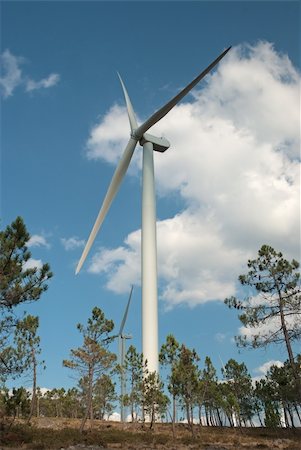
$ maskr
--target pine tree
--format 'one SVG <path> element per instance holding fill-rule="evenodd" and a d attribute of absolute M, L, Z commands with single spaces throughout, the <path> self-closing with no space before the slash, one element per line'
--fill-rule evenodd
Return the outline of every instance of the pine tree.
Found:
<path fill-rule="evenodd" d="M 31 258 L 31 254 L 28 248 L 28 244 L 30 237 L 22 218 L 18 216 L 15 221 L 0 232 L 0 313 L 1 317 L 0 324 L 0 379 L 4 380 L 7 376 L 18 375 L 24 369 L 20 363 L 18 355 L 15 348 L 12 344 L 12 338 L 18 319 L 13 313 L 13 309 L 20 304 L 37 301 L 48 288 L 47 282 L 52 276 L 49 265 L 45 264 L 40 268 L 26 268 L 26 263 Z"/>
<path fill-rule="evenodd" d="M 164 386 L 162 381 L 160 380 L 159 375 L 155 372 L 150 372 L 146 371 L 143 379 L 142 386 L 143 406 L 145 413 L 149 416 L 150 420 L 150 429 L 152 429 L 154 425 L 156 420 L 156 416 L 165 414 L 169 400 L 163 391 Z"/>
<path fill-rule="evenodd" d="M 242 311 L 239 318 L 243 325 L 253 331 L 251 335 L 237 336 L 236 341 L 238 346 L 256 348 L 265 347 L 270 344 L 285 344 L 297 388 L 296 395 L 301 400 L 301 380 L 295 362 L 292 347 L 292 342 L 301 338 L 301 295 L 300 282 L 299 263 L 294 259 L 290 262 L 285 259 L 281 252 L 276 252 L 271 246 L 263 245 L 258 253 L 258 258 L 248 262 L 249 273 L 239 276 L 240 283 L 251 288 L 253 292 L 258 294 L 256 298 L 252 296 L 243 301 L 239 300 L 234 297 L 226 299 L 225 303 L 231 308 L 235 308 Z"/>
<path fill-rule="evenodd" d="M 63 365 L 79 373 L 81 379 L 87 377 L 87 386 L 86 409 L 80 428 L 80 432 L 83 431 L 86 421 L 90 417 L 92 427 L 93 422 L 93 402 L 92 404 L 94 383 L 96 379 L 106 372 L 111 369 L 116 359 L 116 355 L 108 351 L 106 347 L 108 340 L 108 335 L 112 330 L 114 326 L 113 321 L 106 319 L 104 313 L 96 306 L 92 311 L 92 315 L 89 319 L 86 327 L 79 323 L 77 327 L 83 336 L 83 346 L 75 349 L 71 349 L 71 359 L 63 361 Z"/>
<path fill-rule="evenodd" d="M 32 395 L 30 412 L 28 420 L 29 423 L 33 415 L 37 416 L 37 367 L 39 365 L 44 367 L 44 361 L 39 361 L 38 357 L 41 352 L 40 343 L 40 337 L 36 334 L 39 326 L 39 318 L 36 316 L 27 315 L 24 319 L 19 321 L 16 326 L 15 339 L 16 345 L 18 350 L 18 354 L 21 360 L 24 371 L 31 372 L 32 382 Z"/>
<path fill-rule="evenodd" d="M 128 376 L 127 378 L 130 384 L 129 388 L 128 393 L 123 400 L 125 406 L 130 406 L 132 422 L 136 422 L 138 414 L 138 409 L 142 404 L 142 387 L 144 366 L 143 363 L 143 355 L 137 352 L 136 348 L 132 344 L 128 350 L 125 357 L 125 368 L 127 372 Z M 143 406 L 142 408 L 142 415 L 143 413 Z"/>
<path fill-rule="evenodd" d="M 199 358 L 195 350 L 191 350 L 182 344 L 179 354 L 179 359 L 176 363 L 172 375 L 172 382 L 177 390 L 186 411 L 187 420 L 191 430 L 192 434 L 194 434 L 193 419 L 193 408 L 197 401 L 197 396 L 200 373 L 200 371 L 197 364 L 199 360 Z"/>
<path fill-rule="evenodd" d="M 175 437 L 176 408 L 176 400 L 179 393 L 177 384 L 174 375 L 175 368 L 180 356 L 180 346 L 173 335 L 168 335 L 166 338 L 166 343 L 162 344 L 159 356 L 160 363 L 164 366 L 169 367 L 170 371 L 168 378 L 168 390 L 172 397 L 172 425 L 173 437 Z"/>
<path fill-rule="evenodd" d="M 246 365 L 243 363 L 239 364 L 235 359 L 230 359 L 222 370 L 223 375 L 228 385 L 230 394 L 232 394 L 234 401 L 232 414 L 234 413 L 238 421 L 239 426 L 241 426 L 243 421 L 245 426 L 248 420 L 249 422 L 254 414 L 253 407 L 253 392 L 251 376 L 248 372 Z"/>
<path fill-rule="evenodd" d="M 94 387 L 94 399 L 93 397 L 94 404 L 94 408 L 98 417 L 103 420 L 106 414 L 108 418 L 112 414 L 114 407 L 114 403 L 117 399 L 115 388 L 115 384 L 112 380 L 110 376 L 106 374 L 102 374 L 96 381 Z"/>

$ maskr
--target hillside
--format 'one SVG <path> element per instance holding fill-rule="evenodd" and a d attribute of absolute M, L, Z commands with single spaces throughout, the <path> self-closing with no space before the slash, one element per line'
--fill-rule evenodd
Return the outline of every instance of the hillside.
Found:
<path fill-rule="evenodd" d="M 155 430 L 150 430 L 146 424 L 143 429 L 141 424 L 122 424 L 114 422 L 94 421 L 92 430 L 88 427 L 82 434 L 78 432 L 80 420 L 72 419 L 40 418 L 34 420 L 30 426 L 21 421 L 14 423 L 10 428 L 8 424 L 3 425 L 0 440 L 1 450 L 22 448 L 28 450 L 68 449 L 73 450 L 80 449 L 99 450 L 105 448 L 138 449 L 200 449 L 213 450 L 242 449 L 246 450 L 257 449 L 301 450 L 301 429 L 279 429 L 275 430 L 260 428 L 245 428 L 241 430 L 232 428 L 204 427 L 195 426 L 194 434 L 183 424 L 178 424 L 176 430 L 176 436 L 173 440 L 171 424 L 156 424 Z"/>

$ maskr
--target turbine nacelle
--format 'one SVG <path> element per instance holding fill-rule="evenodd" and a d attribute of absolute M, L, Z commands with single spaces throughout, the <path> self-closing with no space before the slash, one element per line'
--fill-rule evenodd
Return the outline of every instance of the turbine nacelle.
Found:
<path fill-rule="evenodd" d="M 144 133 L 142 137 L 139 142 L 142 147 L 146 142 L 149 142 L 153 144 L 153 150 L 156 151 L 163 153 L 164 152 L 170 147 L 170 143 L 166 138 L 162 137 L 157 137 L 148 133 Z"/>
<path fill-rule="evenodd" d="M 120 335 L 120 338 L 123 339 L 131 339 L 134 337 L 131 335 L 127 335 L 124 334 Z"/>

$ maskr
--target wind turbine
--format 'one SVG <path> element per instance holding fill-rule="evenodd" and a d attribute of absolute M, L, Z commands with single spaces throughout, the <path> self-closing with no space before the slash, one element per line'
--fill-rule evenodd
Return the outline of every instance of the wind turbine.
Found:
<path fill-rule="evenodd" d="M 158 310 L 157 287 L 157 256 L 156 233 L 156 213 L 153 151 L 165 152 L 170 145 L 167 139 L 146 133 L 151 127 L 159 121 L 186 95 L 191 91 L 196 84 L 210 72 L 227 53 L 231 47 L 223 52 L 203 71 L 189 84 L 167 103 L 142 124 L 138 126 L 132 104 L 124 84 L 119 76 L 125 98 L 131 131 L 130 138 L 113 176 L 99 213 L 76 269 L 76 274 L 79 272 L 87 256 L 99 229 L 103 222 L 128 168 L 135 148 L 138 142 L 143 148 L 142 191 L 142 223 L 141 242 L 142 274 L 141 278 L 142 284 L 142 343 L 143 357 L 147 362 L 149 372 L 158 371 Z"/>
<path fill-rule="evenodd" d="M 124 328 L 126 321 L 131 300 L 133 289 L 133 285 L 132 285 L 129 297 L 123 318 L 120 327 L 118 334 L 109 338 L 112 339 L 118 338 L 119 358 L 120 371 L 121 391 L 121 422 L 125 422 L 125 411 L 123 403 L 123 396 L 125 395 L 126 387 L 126 381 L 124 369 L 125 357 L 125 343 L 126 339 L 131 339 L 132 337 L 131 335 L 127 335 L 123 333 Z"/>

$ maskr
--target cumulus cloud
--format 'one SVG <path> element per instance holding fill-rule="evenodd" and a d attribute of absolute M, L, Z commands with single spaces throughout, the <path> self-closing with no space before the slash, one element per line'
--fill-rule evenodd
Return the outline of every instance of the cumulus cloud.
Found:
<path fill-rule="evenodd" d="M 262 365 L 254 369 L 254 373 L 255 372 L 263 376 L 265 376 L 270 368 L 273 366 L 282 367 L 284 363 L 278 360 L 271 360 L 269 361 L 268 361 Z"/>
<path fill-rule="evenodd" d="M 160 281 L 160 293 L 168 308 L 183 303 L 193 306 L 207 301 L 220 300 L 235 293 L 235 282 L 248 258 L 253 257 L 262 244 L 267 243 L 284 252 L 287 257 L 294 257 L 299 244 L 300 212 L 299 176 L 300 164 L 299 152 L 300 144 L 300 76 L 287 56 L 276 51 L 271 43 L 261 42 L 254 46 L 244 45 L 232 49 L 213 74 L 208 76 L 199 89 L 193 91 L 193 97 L 176 106 L 164 119 L 153 127 L 152 133 L 167 136 L 173 147 L 162 155 L 155 153 L 156 186 L 159 196 L 179 195 L 184 202 L 185 208 L 173 217 L 158 222 L 158 270 Z M 140 229 L 130 234 L 119 248 L 111 249 L 102 248 L 94 255 L 89 271 L 95 273 L 106 272 L 108 288 L 118 292 L 126 291 L 130 283 L 140 281 Z M 92 130 L 86 146 L 87 158 L 100 159 L 115 166 L 128 139 L 129 127 L 125 109 L 114 105 Z M 136 175 L 141 164 L 137 151 L 131 169 Z"/>
<path fill-rule="evenodd" d="M 36 268 L 37 269 L 41 269 L 43 265 L 43 262 L 39 259 L 29 258 L 23 265 L 23 270 L 32 269 Z"/>
<path fill-rule="evenodd" d="M 7 48 L 0 56 L 1 75 L 0 80 L 0 86 L 1 86 L 4 98 L 11 96 L 14 90 L 22 81 L 22 73 L 20 67 L 21 63 L 23 62 L 23 58 L 17 57 L 11 54 Z"/>
<path fill-rule="evenodd" d="M 28 247 L 43 247 L 50 248 L 50 244 L 46 241 L 45 237 L 41 235 L 32 235 L 29 240 L 27 244 Z"/>
<path fill-rule="evenodd" d="M 261 323 L 257 326 L 253 326 L 251 327 L 247 326 L 243 326 L 239 328 L 239 334 L 246 337 L 247 342 L 252 342 L 254 336 L 259 336 L 263 337 L 268 341 L 272 341 L 272 337 L 276 335 L 281 335 L 284 340 L 282 329 L 281 319 L 280 316 L 275 316 L 268 319 L 263 323 Z M 293 330 L 297 328 L 300 323 L 301 319 L 301 311 L 294 314 L 284 316 L 286 324 L 288 330 Z"/>
<path fill-rule="evenodd" d="M 61 238 L 61 242 L 66 251 L 73 250 L 79 248 L 84 247 L 85 243 L 85 241 L 80 239 L 76 237 L 71 237 L 69 238 Z"/>
<path fill-rule="evenodd" d="M 12 95 L 18 86 L 24 86 L 26 92 L 30 92 L 34 90 L 49 88 L 55 85 L 59 82 L 60 76 L 55 73 L 49 75 L 49 76 L 38 81 L 33 81 L 29 76 L 24 76 L 22 72 L 21 65 L 25 62 L 25 58 L 18 56 L 12 54 L 8 48 L 0 56 L 0 64 L 1 68 L 0 85 L 2 92 L 3 97 L 6 98 Z"/>
<path fill-rule="evenodd" d="M 252 378 L 253 385 L 255 386 L 256 381 L 259 381 L 264 378 L 269 370 L 272 366 L 282 367 L 283 366 L 283 362 L 278 360 L 271 360 L 266 362 L 260 366 L 254 369 L 254 373 L 255 373 L 259 374 L 253 377 Z"/>

